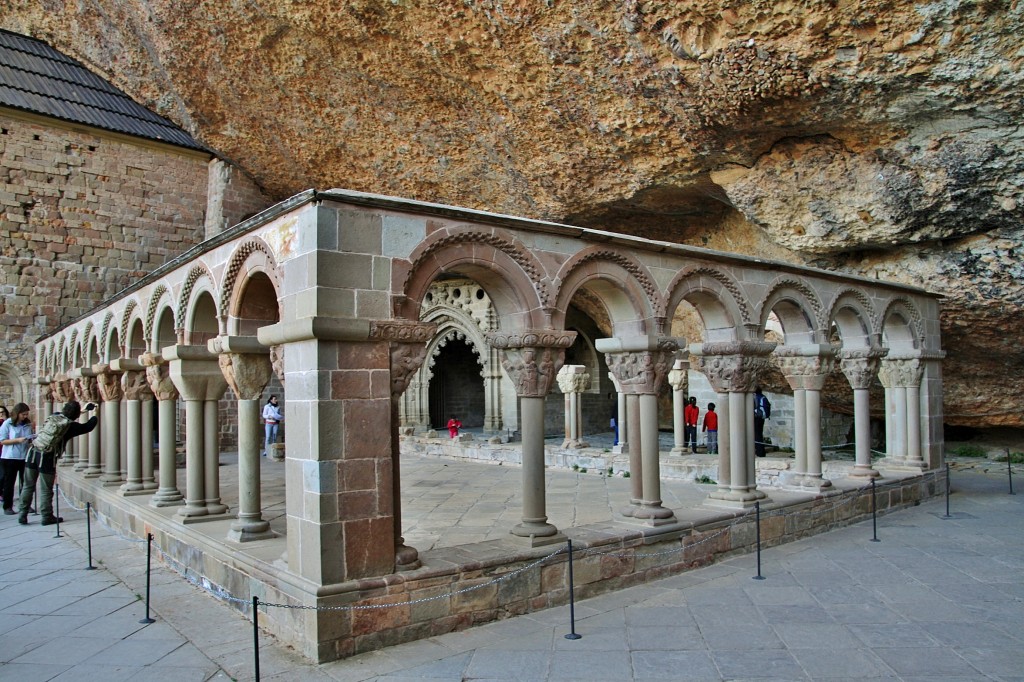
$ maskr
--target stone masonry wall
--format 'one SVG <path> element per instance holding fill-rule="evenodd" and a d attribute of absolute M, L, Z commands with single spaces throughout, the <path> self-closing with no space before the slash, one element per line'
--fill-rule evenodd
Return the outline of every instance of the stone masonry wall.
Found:
<path fill-rule="evenodd" d="M 32 387 L 28 382 L 35 360 L 31 343 L 40 335 L 81 315 L 121 289 L 203 240 L 208 198 L 208 155 L 128 137 L 63 125 L 59 122 L 0 110 L 0 374 L 4 379 L 0 405 L 22 400 L 32 405 Z M 240 170 L 230 168 L 218 207 L 223 223 L 232 226 L 271 204 L 256 184 Z"/>

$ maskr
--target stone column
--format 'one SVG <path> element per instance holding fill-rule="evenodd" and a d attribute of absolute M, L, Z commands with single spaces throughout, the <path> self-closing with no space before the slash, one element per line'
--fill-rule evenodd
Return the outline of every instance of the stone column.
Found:
<path fill-rule="evenodd" d="M 97 478 L 102 474 L 101 435 L 106 428 L 101 410 L 97 409 L 96 414 L 98 422 L 97 427 L 88 434 L 88 463 L 84 470 L 83 476 L 87 478 Z M 73 371 L 70 375 L 74 382 L 75 390 L 83 407 L 90 402 L 94 403 L 101 407 L 100 394 L 95 372 L 90 368 L 81 368 Z"/>
<path fill-rule="evenodd" d="M 484 366 L 483 374 L 485 395 L 484 428 L 485 433 L 500 433 L 503 429 L 501 392 L 502 375 L 499 350 L 492 348 L 488 348 L 488 359 Z M 429 417 L 424 413 L 423 421 L 425 425 L 429 425 Z"/>
<path fill-rule="evenodd" d="M 146 379 L 143 365 L 136 360 L 123 358 L 111 362 L 112 369 L 122 372 L 121 383 L 126 405 L 125 429 L 127 433 L 126 446 L 126 456 L 127 472 L 126 481 L 121 487 L 121 493 L 125 495 L 142 494 L 146 491 L 143 485 L 142 397 L 146 395 L 152 395 Z"/>
<path fill-rule="evenodd" d="M 219 458 L 220 452 L 218 403 L 224 392 L 222 389 L 220 396 L 213 398 L 207 397 L 203 404 L 204 414 L 203 426 L 204 444 L 204 488 L 206 496 L 205 502 L 208 515 L 217 515 L 224 514 L 228 511 L 228 507 L 222 503 L 220 494 L 219 471 Z"/>
<path fill-rule="evenodd" d="M 147 353 L 139 357 L 146 370 L 146 378 L 152 392 L 158 403 L 158 420 L 159 460 L 158 464 L 159 484 L 156 492 L 150 502 L 152 507 L 180 506 L 184 499 L 177 486 L 176 437 L 176 402 L 179 394 L 169 375 L 169 364 L 159 354 Z"/>
<path fill-rule="evenodd" d="M 263 519 L 261 505 L 260 444 L 259 438 L 261 409 L 260 400 L 273 372 L 268 348 L 259 343 L 255 337 L 235 337 L 221 336 L 209 341 L 208 349 L 218 355 L 220 369 L 228 385 L 238 398 L 238 461 L 239 511 L 227 534 L 227 539 L 239 542 L 247 542 L 275 536 L 268 522 Z"/>
<path fill-rule="evenodd" d="M 103 400 L 103 457 L 106 471 L 99 478 L 103 484 L 109 486 L 120 486 L 123 479 L 121 468 L 121 400 L 123 396 L 120 373 L 112 370 L 108 364 L 96 364 L 91 368 L 95 371 L 100 394 Z"/>
<path fill-rule="evenodd" d="M 818 491 L 831 486 L 831 481 L 823 478 L 822 469 L 820 394 L 826 380 L 836 365 L 831 345 L 817 344 L 777 347 L 774 356 L 777 364 L 794 392 L 795 414 L 795 443 L 796 457 L 794 471 L 784 476 L 784 485 L 802 490 L 812 489 Z"/>
<path fill-rule="evenodd" d="M 737 341 L 696 344 L 691 344 L 689 351 L 698 358 L 698 369 L 706 376 L 720 398 L 722 407 L 719 411 L 719 488 L 710 494 L 706 504 L 732 508 L 745 508 L 753 506 L 758 500 L 766 500 L 765 494 L 757 489 L 754 462 L 753 423 L 753 404 L 752 391 L 761 372 L 766 369 L 769 355 L 775 347 L 774 343 L 755 341 Z"/>
<path fill-rule="evenodd" d="M 665 337 L 642 336 L 638 337 L 598 339 L 595 345 L 598 351 L 604 353 L 610 372 L 615 376 L 619 389 L 626 394 L 630 404 L 635 399 L 637 417 L 630 419 L 631 442 L 630 447 L 631 476 L 642 480 L 639 502 L 624 510 L 622 515 L 642 520 L 649 525 L 661 525 L 675 521 L 673 511 L 662 506 L 660 487 L 660 452 L 658 432 L 657 397 L 673 363 L 679 344 L 678 340 Z M 640 466 L 639 472 L 632 468 L 637 460 Z M 639 449 L 639 460 L 635 457 Z"/>
<path fill-rule="evenodd" d="M 544 400 L 563 362 L 565 349 L 575 340 L 576 332 L 548 330 L 530 331 L 511 334 L 492 332 L 487 334 L 488 343 L 501 351 L 503 367 L 515 386 L 520 403 L 522 442 L 523 502 L 522 522 L 510 531 L 514 535 L 529 539 L 533 546 L 559 541 L 563 539 L 555 526 L 547 522 L 544 464 Z"/>
<path fill-rule="evenodd" d="M 179 344 L 162 349 L 163 358 L 168 361 L 170 377 L 185 403 L 186 413 L 186 491 L 185 506 L 178 508 L 177 513 L 183 523 L 209 520 L 217 516 L 223 516 L 227 509 L 219 500 L 219 490 L 208 486 L 216 485 L 219 479 L 213 468 L 217 466 L 216 423 L 216 402 L 228 386 L 219 367 L 216 355 L 209 352 L 206 347 Z M 213 429 L 212 433 L 205 428 L 208 415 L 212 417 Z M 206 404 L 212 403 L 212 411 Z M 212 464 L 207 459 L 215 460 Z"/>
<path fill-rule="evenodd" d="M 881 474 L 871 466 L 870 405 L 870 388 L 877 375 L 881 358 L 885 356 L 889 349 L 872 348 L 861 350 L 845 350 L 840 352 L 840 367 L 850 384 L 854 394 L 855 450 L 855 465 L 847 475 L 854 478 L 877 478 Z"/>
<path fill-rule="evenodd" d="M 559 371 L 557 375 L 558 384 L 565 397 L 565 436 L 561 447 L 569 449 L 575 449 L 588 447 L 587 443 L 583 440 L 581 422 L 581 393 L 589 388 L 590 378 L 584 365 L 565 365 Z"/>
<path fill-rule="evenodd" d="M 916 356 L 895 356 L 890 352 L 889 356 L 880 363 L 879 378 L 883 385 L 891 392 L 894 411 L 893 424 L 895 432 L 893 438 L 893 451 L 887 458 L 887 465 L 916 470 L 927 469 L 927 464 L 923 459 L 921 447 L 920 388 L 923 376 L 923 368 L 920 358 Z"/>
<path fill-rule="evenodd" d="M 148 384 L 147 378 L 146 389 L 140 393 L 141 426 L 140 432 L 141 475 L 143 490 L 150 492 L 158 488 L 154 475 L 153 444 L 153 405 L 154 395 Z M 146 377 L 145 370 L 142 377 Z"/>
<path fill-rule="evenodd" d="M 616 390 L 616 420 L 617 438 L 618 442 L 613 448 L 613 452 L 617 454 L 628 453 L 628 443 L 627 439 L 628 427 L 628 414 L 627 399 L 625 394 L 621 392 L 613 375 L 609 373 Z"/>
<path fill-rule="evenodd" d="M 685 454 L 684 432 L 684 412 L 688 382 L 688 361 L 676 359 L 671 370 L 668 375 L 668 381 L 673 390 L 673 422 L 674 446 L 671 453 L 681 455 Z"/>
<path fill-rule="evenodd" d="M 426 356 L 427 344 L 436 331 L 436 325 L 402 320 L 394 320 L 386 322 L 371 322 L 370 338 L 388 342 L 392 421 L 391 429 L 392 492 L 394 517 L 393 531 L 395 551 L 395 569 L 399 571 L 413 570 L 421 566 L 417 549 L 406 545 L 402 532 L 400 460 L 400 436 L 398 430 L 398 413 L 402 397 L 414 377 L 418 375 Z"/>

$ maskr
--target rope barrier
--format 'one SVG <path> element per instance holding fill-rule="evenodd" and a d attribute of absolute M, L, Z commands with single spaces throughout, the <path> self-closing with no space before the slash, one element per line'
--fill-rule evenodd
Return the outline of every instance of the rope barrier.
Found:
<path fill-rule="evenodd" d="M 83 513 L 87 511 L 85 507 L 79 507 L 75 506 L 73 502 L 68 498 L 63 489 L 58 486 L 56 486 L 60 494 L 60 496 L 70 508 L 78 512 Z"/>

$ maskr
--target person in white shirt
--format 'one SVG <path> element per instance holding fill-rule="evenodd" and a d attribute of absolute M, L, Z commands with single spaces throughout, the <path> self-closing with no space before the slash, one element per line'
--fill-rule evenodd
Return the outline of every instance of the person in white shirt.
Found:
<path fill-rule="evenodd" d="M 12 417 L 4 421 L 0 428 L 0 443 L 2 447 L 0 454 L 0 464 L 3 468 L 4 475 L 3 486 L 3 509 L 5 515 L 13 515 L 17 513 L 13 508 L 16 493 L 14 485 L 16 476 L 19 480 L 19 487 L 23 483 L 25 458 L 33 435 L 32 425 L 29 416 L 29 407 L 24 403 L 18 403 L 12 409 Z"/>
<path fill-rule="evenodd" d="M 279 425 L 283 420 L 283 415 L 278 406 L 278 400 L 277 396 L 271 396 L 263 409 L 262 416 L 265 426 L 265 445 L 263 454 L 265 457 L 269 449 L 270 445 L 276 443 L 279 429 Z"/>

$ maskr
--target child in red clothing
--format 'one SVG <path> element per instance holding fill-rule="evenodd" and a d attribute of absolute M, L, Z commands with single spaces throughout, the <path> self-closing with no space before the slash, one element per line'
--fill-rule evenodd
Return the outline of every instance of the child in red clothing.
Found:
<path fill-rule="evenodd" d="M 707 452 L 710 454 L 718 454 L 718 419 L 714 403 L 709 403 L 704 419 L 703 426 L 703 430 L 707 435 Z"/>
<path fill-rule="evenodd" d="M 696 403 L 696 398 L 691 396 L 684 408 L 684 448 L 689 445 L 693 454 L 697 453 L 697 432 L 699 413 L 699 409 Z"/>
<path fill-rule="evenodd" d="M 462 426 L 461 422 L 456 416 L 452 416 L 447 425 L 451 439 L 455 439 L 459 434 L 459 430 Z"/>

